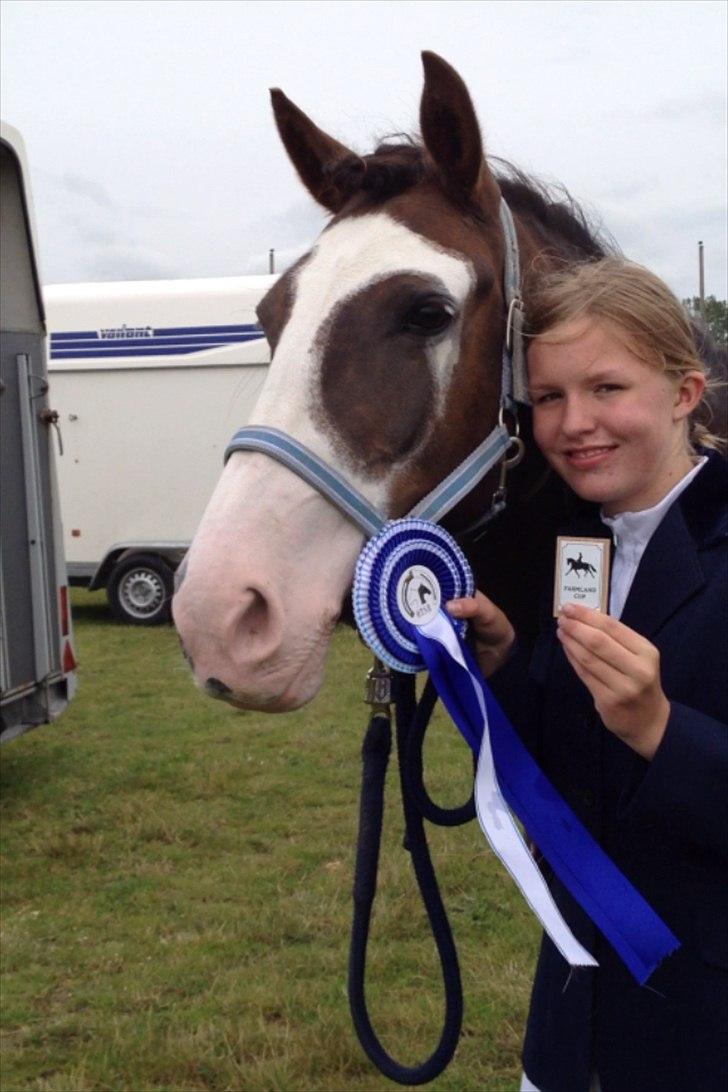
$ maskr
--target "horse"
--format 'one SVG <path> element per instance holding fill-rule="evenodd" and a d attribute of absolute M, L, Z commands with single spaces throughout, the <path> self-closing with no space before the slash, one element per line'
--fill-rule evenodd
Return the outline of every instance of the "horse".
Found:
<path fill-rule="evenodd" d="M 279 88 L 271 91 L 274 118 L 285 149 L 305 188 L 332 216 L 311 250 L 280 277 L 259 305 L 258 318 L 271 346 L 271 367 L 251 421 L 291 435 L 337 471 L 389 519 L 404 515 L 493 429 L 501 412 L 501 362 L 508 321 L 503 275 L 507 246 L 498 212 L 504 199 L 510 208 L 523 266 L 601 258 L 612 246 L 564 190 L 554 193 L 508 164 L 486 159 L 479 123 L 465 82 L 444 59 L 425 51 L 420 117 L 421 141 L 399 137 L 384 141 L 370 154 L 359 156 L 317 127 Z M 172 615 L 198 686 L 240 708 L 277 712 L 299 708 L 318 693 L 332 630 L 347 614 L 352 575 L 365 535 L 311 486 L 262 452 L 240 451 L 229 457 L 177 579 Z M 525 458 L 507 474 L 508 504 L 481 539 L 465 533 L 504 485 L 505 462 L 493 468 L 442 522 L 462 543 L 480 586 L 501 604 L 527 639 L 536 629 L 535 606 L 554 529 L 563 519 L 564 491 L 533 444 L 528 407 L 507 419 L 524 441 Z"/>
<path fill-rule="evenodd" d="M 567 566 L 567 575 L 572 572 L 578 576 L 583 572 L 587 575 L 596 576 L 596 568 L 591 564 L 583 560 L 580 553 L 578 558 L 566 558 Z"/>

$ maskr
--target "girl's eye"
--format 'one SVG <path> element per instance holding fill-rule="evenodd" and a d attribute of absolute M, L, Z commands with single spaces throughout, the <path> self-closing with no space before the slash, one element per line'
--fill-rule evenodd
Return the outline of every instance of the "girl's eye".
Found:
<path fill-rule="evenodd" d="M 560 392 L 556 391 L 549 392 L 539 395 L 532 399 L 533 405 L 543 405 L 557 400 L 561 397 Z"/>
<path fill-rule="evenodd" d="M 427 301 L 416 305 L 407 312 L 404 322 L 405 329 L 418 334 L 429 336 L 442 332 L 453 321 L 455 311 L 452 305 L 438 301 Z"/>
<path fill-rule="evenodd" d="M 620 384 L 612 383 L 604 383 L 595 388 L 597 392 L 610 393 L 624 389 Z"/>

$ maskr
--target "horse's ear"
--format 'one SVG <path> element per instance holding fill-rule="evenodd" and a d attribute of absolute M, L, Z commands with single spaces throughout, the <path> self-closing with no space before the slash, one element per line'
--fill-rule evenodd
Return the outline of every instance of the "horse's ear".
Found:
<path fill-rule="evenodd" d="M 271 90 L 271 99 L 277 127 L 286 150 L 303 183 L 317 202 L 333 212 L 337 212 L 343 204 L 344 198 L 331 181 L 331 167 L 343 159 L 352 159 L 353 153 L 343 145 L 322 131 L 278 88 Z"/>
<path fill-rule="evenodd" d="M 445 185 L 462 196 L 485 201 L 499 197 L 498 186 L 485 161 L 479 124 L 467 87 L 455 69 L 435 53 L 424 51 L 422 55 L 425 78 L 420 110 L 420 122 L 423 141 L 430 155 L 439 168 Z"/>

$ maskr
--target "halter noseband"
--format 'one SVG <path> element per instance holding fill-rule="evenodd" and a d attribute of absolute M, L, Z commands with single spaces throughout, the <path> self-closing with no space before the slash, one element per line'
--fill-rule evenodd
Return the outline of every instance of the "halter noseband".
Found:
<path fill-rule="evenodd" d="M 501 479 L 488 512 L 466 530 L 473 533 L 494 518 L 505 506 L 505 473 L 521 460 L 524 445 L 517 434 L 509 434 L 504 421 L 506 411 L 516 417 L 516 404 L 528 402 L 522 326 L 523 308 L 520 293 L 520 267 L 518 243 L 512 215 L 506 201 L 501 197 L 500 218 L 505 240 L 504 291 L 507 313 L 506 333 L 502 356 L 501 393 L 498 423 L 473 452 L 411 510 L 409 516 L 438 522 L 468 494 L 496 464 L 501 463 Z M 300 442 L 280 430 L 268 426 L 252 425 L 238 429 L 224 453 L 225 463 L 233 452 L 246 450 L 262 452 L 282 463 L 305 480 L 337 507 L 370 538 L 382 528 L 387 519 L 334 468 Z M 509 459 L 505 456 L 512 445 L 517 450 Z"/>

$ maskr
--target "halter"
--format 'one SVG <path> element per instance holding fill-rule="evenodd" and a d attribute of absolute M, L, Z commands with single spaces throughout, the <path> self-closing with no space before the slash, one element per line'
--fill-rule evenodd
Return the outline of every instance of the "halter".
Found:
<path fill-rule="evenodd" d="M 479 530 L 505 508 L 505 479 L 507 471 L 519 463 L 524 453 L 524 446 L 518 434 L 517 403 L 528 403 L 523 335 L 523 306 L 520 294 L 520 267 L 518 243 L 512 215 L 506 201 L 501 197 L 500 218 L 505 240 L 505 255 L 503 285 L 507 312 L 506 331 L 502 355 L 500 407 L 497 424 L 472 453 L 414 507 L 408 516 L 438 522 L 466 496 L 470 493 L 494 466 L 501 462 L 501 478 L 488 511 L 466 530 L 466 534 Z M 233 452 L 246 450 L 262 452 L 285 465 L 329 500 L 370 538 L 383 527 L 386 518 L 332 466 L 296 439 L 277 429 L 268 426 L 253 425 L 239 428 L 225 451 L 225 463 Z M 506 412 L 516 420 L 516 432 L 511 436 L 505 424 Z M 507 458 L 508 448 L 516 448 L 511 456 Z"/>

